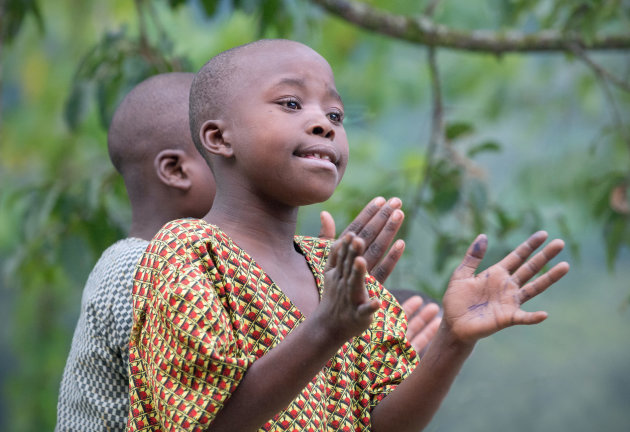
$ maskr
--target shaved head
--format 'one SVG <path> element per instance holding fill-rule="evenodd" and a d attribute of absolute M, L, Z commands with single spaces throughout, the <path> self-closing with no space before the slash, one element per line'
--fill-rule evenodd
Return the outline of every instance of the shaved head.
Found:
<path fill-rule="evenodd" d="M 154 156 L 166 148 L 173 149 L 190 150 L 190 134 L 188 126 L 188 95 L 194 75 L 190 73 L 169 73 L 154 76 L 138 84 L 123 100 L 114 114 L 108 133 L 108 150 L 112 163 L 125 179 L 126 184 L 134 182 L 134 177 L 141 174 L 138 169 L 139 164 L 153 164 Z"/>
<path fill-rule="evenodd" d="M 310 48 L 298 42 L 281 39 L 263 39 L 232 48 L 217 55 L 208 61 L 196 75 L 190 90 L 190 129 L 193 141 L 204 157 L 208 159 L 199 137 L 201 127 L 205 121 L 218 119 L 231 104 L 242 102 L 232 100 L 231 95 L 235 87 L 239 85 L 244 77 L 255 79 L 257 72 L 255 68 L 247 62 L 248 56 L 269 50 L 269 61 L 273 61 L 273 50 L 281 50 L 287 47 L 297 47 L 310 50 L 318 56 L 320 55 Z"/>

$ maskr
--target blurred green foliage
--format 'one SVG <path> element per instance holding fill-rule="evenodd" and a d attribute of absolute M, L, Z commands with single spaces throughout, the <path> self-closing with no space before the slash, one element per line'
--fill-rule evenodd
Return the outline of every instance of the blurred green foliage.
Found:
<path fill-rule="evenodd" d="M 421 290 L 439 299 L 451 272 L 477 232 L 487 232 L 492 245 L 487 261 L 495 260 L 533 230 L 544 228 L 566 240 L 573 264 L 592 258 L 597 247 L 610 272 L 627 264 L 630 241 L 630 166 L 629 93 L 599 78 L 573 55 L 512 54 L 501 57 L 436 50 L 444 111 L 441 144 L 429 152 L 432 89 L 426 49 L 363 31 L 305 1 L 275 0 L 209 0 L 127 1 L 60 0 L 53 2 L 6 0 L 0 3 L 1 107 L 0 128 L 0 256 L 2 269 L 0 313 L 7 322 L 2 332 L 0 364 L 3 396 L 0 429 L 15 431 L 51 430 L 55 423 L 57 389 L 79 309 L 82 286 L 101 251 L 126 233 L 131 216 L 122 182 L 108 162 L 105 130 L 119 101 L 133 86 L 152 74 L 178 70 L 195 71 L 215 53 L 260 37 L 287 37 L 305 42 L 324 55 L 335 69 L 338 89 L 344 98 L 352 159 L 343 183 L 328 203 L 303 209 L 300 228 L 304 234 L 318 233 L 318 211 L 325 208 L 335 216 L 340 230 L 374 195 L 400 196 L 405 204 L 407 253 L 388 285 Z M 433 19 L 454 28 L 535 31 L 554 29 L 588 38 L 599 32 L 628 31 L 630 2 L 621 0 L 559 1 L 535 0 L 488 1 L 482 2 L 443 1 L 437 4 Z M 628 51 L 591 55 L 599 65 L 627 82 L 630 71 Z M 393 3 L 373 0 L 367 3 L 398 13 L 419 14 L 432 2 L 407 0 Z M 598 232 L 595 244 L 585 232 Z"/>

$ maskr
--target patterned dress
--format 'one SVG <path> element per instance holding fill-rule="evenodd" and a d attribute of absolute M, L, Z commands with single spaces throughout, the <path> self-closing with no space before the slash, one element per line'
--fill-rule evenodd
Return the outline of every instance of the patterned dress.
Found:
<path fill-rule="evenodd" d="M 128 347 L 132 319 L 131 292 L 136 265 L 149 243 L 146 239 L 128 238 L 117 242 L 104 252 L 90 274 L 83 292 L 81 310 L 61 383 L 58 401 L 56 432 L 76 431 L 125 431 L 129 404 Z"/>
<path fill-rule="evenodd" d="M 128 431 L 204 430 L 234 391 L 252 363 L 278 344 L 304 319 L 300 312 L 248 254 L 217 227 L 195 218 L 170 222 L 156 235 L 139 264 L 133 288 L 134 321 L 130 346 L 130 407 Z M 369 330 L 347 342 L 291 403 L 260 429 L 264 431 L 369 431 L 371 409 L 413 370 L 417 362 L 415 353 L 405 338 L 406 320 L 400 307 L 388 291 L 367 276 L 369 296 L 381 298 L 381 306 Z M 323 272 L 330 246 L 330 241 L 298 236 L 293 240 L 311 268 L 321 295 L 323 287 Z"/>

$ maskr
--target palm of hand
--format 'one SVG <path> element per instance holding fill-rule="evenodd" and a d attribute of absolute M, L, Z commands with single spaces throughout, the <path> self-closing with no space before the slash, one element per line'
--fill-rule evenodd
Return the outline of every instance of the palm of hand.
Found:
<path fill-rule="evenodd" d="M 333 245 L 325 272 L 325 287 L 318 311 L 323 317 L 323 325 L 328 328 L 330 333 L 344 340 L 352 336 L 358 335 L 371 324 L 373 313 L 380 307 L 380 302 L 375 299 L 370 299 L 365 288 L 366 261 L 362 256 L 365 248 L 364 241 L 352 233 L 348 233 L 341 238 Z"/>
<path fill-rule="evenodd" d="M 488 336 L 497 331 L 516 323 L 520 315 L 526 313 L 520 309 L 521 304 L 519 292 L 520 288 L 511 278 L 509 272 L 498 264 L 475 276 L 464 279 L 451 281 L 443 299 L 445 312 L 443 318 L 458 338 L 462 340 L 476 340 Z"/>
<path fill-rule="evenodd" d="M 533 281 L 528 283 L 548 262 L 562 250 L 564 243 L 560 240 L 553 240 L 531 259 L 527 259 L 546 239 L 546 233 L 538 232 L 496 264 L 477 275 L 474 274 L 487 248 L 486 236 L 479 236 L 469 249 L 463 262 L 454 273 L 443 299 L 444 307 L 444 322 L 459 341 L 473 342 L 512 325 L 536 324 L 544 320 L 548 315 L 544 312 L 527 312 L 520 309 L 523 303 L 544 291 L 568 272 L 569 267 L 566 262 L 560 263 Z"/>

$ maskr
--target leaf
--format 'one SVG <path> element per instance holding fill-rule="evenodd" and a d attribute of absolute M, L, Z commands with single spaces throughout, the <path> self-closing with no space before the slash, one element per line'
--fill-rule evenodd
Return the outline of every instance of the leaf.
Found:
<path fill-rule="evenodd" d="M 473 218 L 473 226 L 475 232 L 485 232 L 486 228 L 485 215 L 487 210 L 489 199 L 486 185 L 481 181 L 475 178 L 471 178 L 467 183 L 467 194 Z"/>
<path fill-rule="evenodd" d="M 470 134 L 474 132 L 474 127 L 472 124 L 464 122 L 454 122 L 446 126 L 446 130 L 445 132 L 446 138 L 450 141 L 457 139 Z"/>
<path fill-rule="evenodd" d="M 472 158 L 478 154 L 486 152 L 501 152 L 501 145 L 495 141 L 489 140 L 482 143 L 472 147 L 468 150 L 467 154 L 469 158 Z"/>
<path fill-rule="evenodd" d="M 36 0 L 8 0 L 0 6 L 0 31 L 0 41 L 4 40 L 9 44 L 12 42 L 19 32 L 26 17 L 32 15 L 37 23 L 40 33 L 44 33 L 44 22 L 38 5 Z"/>
<path fill-rule="evenodd" d="M 185 4 L 187 0 L 168 0 L 168 4 L 171 9 L 176 9 L 180 7 L 181 5 Z"/>
<path fill-rule="evenodd" d="M 213 17 L 216 13 L 219 2 L 218 0 L 200 0 L 201 5 L 203 10 L 208 17 Z M 176 2 L 180 2 L 180 0 L 174 0 Z"/>
<path fill-rule="evenodd" d="M 88 88 L 88 84 L 84 81 L 80 80 L 75 82 L 72 87 L 71 93 L 66 101 L 64 111 L 64 118 L 70 130 L 75 131 L 85 116 L 85 110 L 87 103 L 88 96 L 87 92 Z"/>
<path fill-rule="evenodd" d="M 477 179 L 473 178 L 467 182 L 468 195 L 471 205 L 476 209 L 482 212 L 486 210 L 489 201 L 488 197 L 487 188 L 485 184 L 481 181 Z"/>
<path fill-rule="evenodd" d="M 559 227 L 561 236 L 569 246 L 569 250 L 573 258 L 579 261 L 580 259 L 580 245 L 578 240 L 573 236 L 572 231 L 569 226 L 568 219 L 565 215 L 560 215 L 555 219 Z"/>
<path fill-rule="evenodd" d="M 440 161 L 433 169 L 431 173 L 431 187 L 433 192 L 433 196 L 431 203 L 434 209 L 441 213 L 445 213 L 453 209 L 460 197 L 460 192 L 462 179 L 462 175 L 460 171 L 449 166 L 445 161 Z"/>
<path fill-rule="evenodd" d="M 518 219 L 509 216 L 504 209 L 497 205 L 493 209 L 493 213 L 496 218 L 498 225 L 499 225 L 498 232 L 499 237 L 503 237 L 519 227 L 520 223 Z"/>
<path fill-rule="evenodd" d="M 453 256 L 457 249 L 457 243 L 455 239 L 451 236 L 447 234 L 439 234 L 437 238 L 434 250 L 435 256 L 434 266 L 435 270 L 439 273 L 443 271 L 447 262 L 448 258 Z"/>

